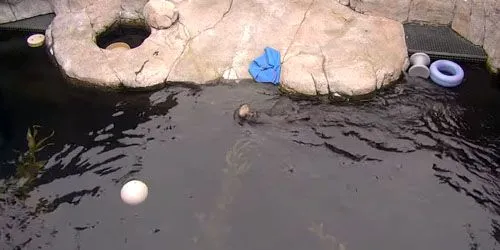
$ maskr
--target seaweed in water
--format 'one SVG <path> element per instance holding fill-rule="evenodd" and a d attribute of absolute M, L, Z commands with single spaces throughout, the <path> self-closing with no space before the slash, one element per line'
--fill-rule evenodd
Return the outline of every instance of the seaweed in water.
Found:
<path fill-rule="evenodd" d="M 37 159 L 37 154 L 48 146 L 53 144 L 47 142 L 54 134 L 54 132 L 47 136 L 41 139 L 37 138 L 40 126 L 35 125 L 30 128 L 28 128 L 26 136 L 27 146 L 27 151 L 20 153 L 16 165 L 16 178 L 12 179 L 6 180 L 4 186 L 0 188 L 1 193 L 6 193 L 11 187 L 18 187 L 14 192 L 14 194 L 19 197 L 26 197 L 27 193 L 30 189 L 30 185 L 38 176 L 43 169 L 46 162 L 41 160 Z"/>

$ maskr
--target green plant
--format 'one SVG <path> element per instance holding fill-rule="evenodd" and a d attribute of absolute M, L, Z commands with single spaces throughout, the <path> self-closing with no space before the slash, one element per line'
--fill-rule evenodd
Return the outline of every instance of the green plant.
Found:
<path fill-rule="evenodd" d="M 29 183 L 35 179 L 43 168 L 46 162 L 46 161 L 37 160 L 37 153 L 53 143 L 47 143 L 47 140 L 51 138 L 54 134 L 54 130 L 50 135 L 45 137 L 41 139 L 37 138 L 38 134 L 38 129 L 41 127 L 36 125 L 28 129 L 26 137 L 28 150 L 27 151 L 19 155 L 18 161 L 16 165 L 16 176 L 21 179 L 23 183 Z"/>
<path fill-rule="evenodd" d="M 37 153 L 52 144 L 46 142 L 54 135 L 54 131 L 48 136 L 41 139 L 38 138 L 38 129 L 41 127 L 36 125 L 29 128 L 26 135 L 27 147 L 27 151 L 20 153 L 16 163 L 16 173 L 15 178 L 11 178 L 0 180 L 0 200 L 9 199 L 16 197 L 20 199 L 24 199 L 28 197 L 28 194 L 31 189 L 31 183 L 36 179 L 43 168 L 46 162 L 37 159 Z"/>

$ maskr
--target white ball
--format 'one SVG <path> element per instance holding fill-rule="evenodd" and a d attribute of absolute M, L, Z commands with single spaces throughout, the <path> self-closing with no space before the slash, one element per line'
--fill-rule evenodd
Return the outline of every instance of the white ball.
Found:
<path fill-rule="evenodd" d="M 121 192 L 121 199 L 126 203 L 130 205 L 136 205 L 143 202 L 146 198 L 148 194 L 148 188 L 145 183 L 142 182 L 138 180 L 133 180 L 128 182 L 122 187 Z"/>

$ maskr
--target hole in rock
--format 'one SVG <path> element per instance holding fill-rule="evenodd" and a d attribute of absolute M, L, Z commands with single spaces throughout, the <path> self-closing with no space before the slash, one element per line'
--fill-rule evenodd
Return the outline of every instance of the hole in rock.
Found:
<path fill-rule="evenodd" d="M 106 30 L 98 35 L 96 39 L 96 44 L 101 48 L 106 49 L 106 48 L 110 49 L 118 47 L 122 48 L 127 47 L 134 48 L 140 46 L 143 42 L 149 36 L 151 32 L 149 28 L 143 24 L 125 24 L 121 23 L 119 24 L 115 24 L 111 26 Z"/>

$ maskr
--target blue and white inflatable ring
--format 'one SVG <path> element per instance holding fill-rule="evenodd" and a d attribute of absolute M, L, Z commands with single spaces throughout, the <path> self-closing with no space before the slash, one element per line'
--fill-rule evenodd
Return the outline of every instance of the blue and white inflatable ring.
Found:
<path fill-rule="evenodd" d="M 432 81 L 441 86 L 446 87 L 453 87 L 457 86 L 462 83 L 464 76 L 464 71 L 459 65 L 454 62 L 447 60 L 437 60 L 430 65 L 430 77 Z"/>

